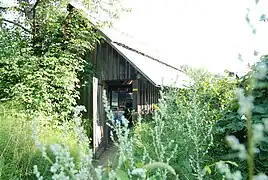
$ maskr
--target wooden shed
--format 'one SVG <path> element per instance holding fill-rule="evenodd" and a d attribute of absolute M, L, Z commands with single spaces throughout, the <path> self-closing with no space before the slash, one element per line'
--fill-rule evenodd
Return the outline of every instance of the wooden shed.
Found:
<path fill-rule="evenodd" d="M 111 107 L 115 108 L 122 105 L 126 93 L 130 95 L 125 98 L 131 98 L 131 105 L 127 105 L 140 114 L 143 109 L 149 111 L 152 107 L 153 104 L 158 102 L 159 92 L 161 85 L 166 86 L 182 87 L 186 85 L 188 78 L 185 74 L 173 67 L 158 60 L 147 53 L 149 48 L 137 42 L 114 29 L 109 28 L 105 30 L 100 31 L 105 39 L 96 48 L 92 58 L 92 63 L 96 71 L 95 77 L 97 78 L 100 86 L 107 90 L 107 96 Z M 115 102 L 115 92 L 118 92 L 118 102 Z"/>
<path fill-rule="evenodd" d="M 83 103 L 86 107 L 88 112 L 88 116 L 93 118 L 93 144 L 95 153 L 98 153 L 102 149 L 107 147 L 109 134 L 105 121 L 105 113 L 102 100 L 103 90 L 106 90 L 106 95 L 111 109 L 115 111 L 118 110 L 122 111 L 129 109 L 139 113 L 152 110 L 152 106 L 158 102 L 159 96 L 159 92 L 161 85 L 166 86 L 171 86 L 182 87 L 187 84 L 188 77 L 178 69 L 159 60 L 156 52 L 151 50 L 149 47 L 137 42 L 131 38 L 112 28 L 108 28 L 104 29 L 98 29 L 98 30 L 104 38 L 100 44 L 99 43 L 89 59 L 95 70 L 95 73 L 92 85 L 85 88 L 84 92 L 81 98 Z M 81 9 L 81 7 L 74 3 L 70 5 Z"/>
<path fill-rule="evenodd" d="M 140 114 L 152 111 L 152 106 L 157 103 L 160 95 L 160 89 L 161 85 L 166 86 L 172 86 L 181 87 L 184 85 L 182 81 L 187 79 L 186 75 L 179 71 L 164 64 L 159 63 L 151 58 L 146 57 L 144 53 L 133 51 L 134 44 L 128 42 L 126 46 L 124 41 L 113 40 L 105 33 L 103 33 L 105 40 L 97 46 L 92 58 L 92 63 L 96 71 L 94 82 L 97 87 L 97 92 L 93 92 L 93 98 L 97 96 L 97 104 L 98 114 L 95 120 L 99 121 L 102 127 L 104 134 L 100 135 L 105 139 L 105 117 L 102 102 L 102 90 L 106 90 L 106 95 L 110 106 L 113 111 L 119 110 L 124 111 L 128 108 Z M 108 136 L 103 142 L 108 143 Z M 94 109 L 89 111 L 94 114 Z M 99 142 L 101 145 L 101 140 L 94 140 Z M 128 37 L 124 37 L 125 41 Z M 91 107 L 95 107 L 93 103 Z M 110 133 L 106 132 L 107 136 Z M 142 47 L 140 45 L 137 49 Z"/>

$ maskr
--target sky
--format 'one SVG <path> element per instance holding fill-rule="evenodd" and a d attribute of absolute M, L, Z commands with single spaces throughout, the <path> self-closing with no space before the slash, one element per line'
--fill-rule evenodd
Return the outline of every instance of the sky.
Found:
<path fill-rule="evenodd" d="M 125 0 L 125 3 L 132 8 L 132 12 L 121 16 L 120 21 L 116 22 L 114 26 L 121 31 L 131 36 L 135 39 L 156 49 L 162 54 L 163 60 L 173 65 L 178 66 L 182 64 L 188 64 L 195 67 L 202 67 L 216 73 L 222 72 L 227 68 L 241 74 L 244 70 L 245 64 L 255 62 L 259 57 L 254 57 L 254 50 L 260 51 L 260 54 L 268 53 L 268 47 L 266 43 L 268 42 L 268 22 L 260 22 L 259 18 L 262 13 L 268 14 L 268 0 L 260 0 L 258 6 L 255 5 L 255 0 L 134 0 Z M 250 8 L 250 18 L 253 22 L 257 30 L 257 34 L 253 35 L 251 29 L 245 19 L 247 8 Z M 239 53 L 242 54 L 243 63 L 238 58 Z"/>
<path fill-rule="evenodd" d="M 255 62 L 259 57 L 254 56 L 254 49 L 261 53 L 259 55 L 268 53 L 268 22 L 259 22 L 260 14 L 268 14 L 268 0 L 259 0 L 257 7 L 254 0 L 122 0 L 124 5 L 131 8 L 133 12 L 121 14 L 119 21 L 115 22 L 114 27 L 127 34 L 137 41 L 141 42 L 157 50 L 161 55 L 161 60 L 178 67 L 183 64 L 187 64 L 192 66 L 205 68 L 212 72 L 219 73 L 227 69 L 237 72 L 242 75 L 245 71 L 246 64 Z M 245 19 L 247 8 L 250 8 L 250 17 L 257 31 L 256 35 L 252 34 L 252 30 L 247 23 Z M 237 58 L 241 53 L 243 62 Z M 2 0 L 2 2 L 10 2 L 13 0 Z"/>

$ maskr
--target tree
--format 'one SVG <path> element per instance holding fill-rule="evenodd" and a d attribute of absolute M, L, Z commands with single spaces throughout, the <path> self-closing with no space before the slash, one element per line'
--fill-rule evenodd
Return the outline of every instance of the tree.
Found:
<path fill-rule="evenodd" d="M 184 71 L 195 83 L 194 87 L 197 89 L 198 95 L 198 100 L 202 103 L 209 103 L 210 105 L 210 110 L 212 111 L 216 110 L 218 113 L 217 112 L 217 117 L 211 117 L 212 119 L 217 120 L 218 120 L 221 113 L 223 111 L 227 108 L 234 97 L 234 93 L 233 93 L 236 88 L 240 83 L 240 81 L 235 73 L 230 72 L 226 70 L 224 75 L 213 74 L 205 69 L 199 68 L 193 68 L 187 65 L 180 66 Z"/>
<path fill-rule="evenodd" d="M 83 12 L 69 5 L 67 0 L 55 0 L 51 1 L 45 0 L 17 0 L 13 7 L 0 7 L 1 12 L 0 21 L 1 26 L 0 39 L 1 54 L 0 59 L 0 99 L 14 99 L 24 104 L 27 109 L 32 112 L 41 111 L 48 114 L 57 114 L 61 112 L 60 116 L 65 117 L 71 112 L 79 96 L 80 77 L 84 77 L 83 72 L 88 68 L 90 73 L 92 70 L 89 62 L 85 61 L 85 57 L 91 52 L 99 41 L 100 37 L 95 28 L 89 21 Z M 118 18 L 119 12 L 124 11 L 119 0 L 115 1 L 111 0 L 99 2 L 94 0 L 90 1 L 84 0 L 82 3 L 86 6 L 93 16 L 100 14 L 106 14 L 111 23 L 113 18 Z M 14 16 L 8 16 L 11 12 Z"/>

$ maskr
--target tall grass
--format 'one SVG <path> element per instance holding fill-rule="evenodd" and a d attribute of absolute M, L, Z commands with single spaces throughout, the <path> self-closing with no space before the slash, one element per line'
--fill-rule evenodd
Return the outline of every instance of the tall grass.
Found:
<path fill-rule="evenodd" d="M 20 108 L 16 103 L 10 103 L 8 104 L 2 104 L 0 112 L 0 157 L 0 179 L 35 179 L 35 175 L 33 173 L 33 166 L 38 164 L 39 170 L 43 173 L 44 177 L 52 177 L 49 169 L 51 165 L 47 160 L 43 158 L 41 152 L 37 149 L 32 136 L 32 118 L 26 115 L 24 110 Z M 43 123 L 42 128 L 38 135 L 41 141 L 47 146 L 54 143 L 62 143 L 67 144 L 70 149 L 70 153 L 75 159 L 76 164 L 79 162 L 77 144 L 74 134 L 70 131 L 65 139 L 62 138 L 62 130 L 60 126 L 52 126 L 47 123 Z M 43 121 L 46 121 L 45 117 L 43 117 Z M 51 156 L 51 152 L 48 152 L 49 156 Z"/>
<path fill-rule="evenodd" d="M 32 168 L 35 163 L 40 163 L 40 165 L 45 171 L 47 167 L 45 162 L 40 154 L 36 150 L 35 146 L 30 135 L 31 135 L 31 129 L 30 122 L 25 114 L 21 113 L 19 108 L 14 108 L 14 106 L 9 105 L 7 106 L 2 106 L 2 109 L 0 117 L 1 126 L 0 127 L 0 156 L 1 162 L 0 175 L 0 179 L 24 179 L 28 178 L 31 179 Z"/>

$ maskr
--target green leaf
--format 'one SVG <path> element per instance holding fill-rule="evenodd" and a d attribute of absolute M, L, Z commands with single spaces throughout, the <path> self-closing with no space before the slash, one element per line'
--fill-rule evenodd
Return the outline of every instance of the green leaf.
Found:
<path fill-rule="evenodd" d="M 268 159 L 268 152 L 262 151 L 259 153 L 259 156 L 260 160 L 264 160 Z M 264 164 L 265 166 L 265 163 Z"/>
<path fill-rule="evenodd" d="M 268 142 L 265 142 L 265 141 L 261 143 L 260 147 L 261 151 L 263 151 L 268 152 Z"/>
<path fill-rule="evenodd" d="M 267 108 L 266 109 L 266 105 L 258 105 L 253 108 L 253 112 L 263 114 L 265 113 Z"/>
<path fill-rule="evenodd" d="M 126 172 L 122 170 L 117 170 L 116 172 L 116 176 L 118 179 L 125 180 L 129 180 L 128 176 Z"/>
<path fill-rule="evenodd" d="M 210 167 L 206 165 L 206 167 L 205 165 L 203 172 L 204 170 L 204 173 L 208 172 L 208 174 L 211 174 L 212 171 L 211 171 Z"/>
<path fill-rule="evenodd" d="M 145 165 L 141 162 L 139 162 L 135 164 L 137 168 L 141 168 Z"/>
<path fill-rule="evenodd" d="M 235 166 L 238 167 L 238 164 L 236 162 L 228 161 L 223 161 L 225 162 Z"/>
<path fill-rule="evenodd" d="M 176 173 L 174 169 L 169 165 L 162 162 L 153 162 L 155 163 L 151 163 L 144 166 L 143 168 L 149 170 L 149 169 L 162 168 L 167 170 L 171 173 L 175 175 L 176 175 Z"/>

